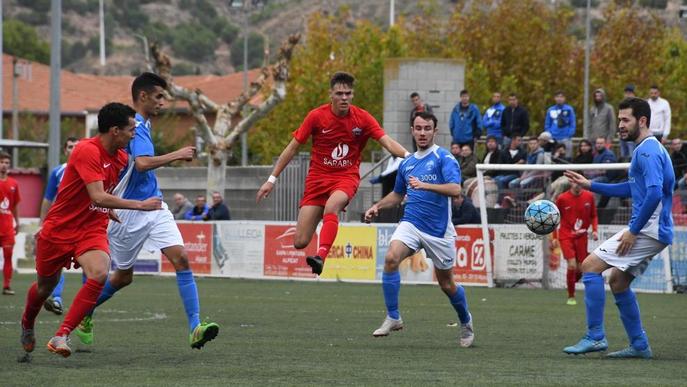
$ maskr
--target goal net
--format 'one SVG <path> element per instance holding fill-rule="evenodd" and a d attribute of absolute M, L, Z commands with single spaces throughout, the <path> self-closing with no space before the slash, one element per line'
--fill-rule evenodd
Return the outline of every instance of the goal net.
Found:
<path fill-rule="evenodd" d="M 477 178 L 465 180 L 464 191 L 467 197 L 471 197 L 481 216 L 482 239 L 492 242 L 484 244 L 485 255 L 493 259 L 486 259 L 488 286 L 526 286 L 565 289 L 567 265 L 558 246 L 555 233 L 545 236 L 536 235 L 527 229 L 524 220 L 525 208 L 534 200 L 545 199 L 553 201 L 570 187 L 568 181 L 562 174 L 566 170 L 577 171 L 596 181 L 612 183 L 626 181 L 629 163 L 607 164 L 546 164 L 542 165 L 506 164 L 477 164 Z M 674 243 L 654 258 L 645 273 L 633 282 L 633 290 L 649 292 L 671 292 L 684 286 L 687 279 L 687 221 L 684 214 L 687 202 L 682 203 L 679 192 L 675 192 L 673 203 L 673 218 L 676 225 Z M 631 199 L 611 198 L 595 194 L 599 224 L 597 241 L 593 240 L 590 226 L 588 247 L 589 253 L 601 243 L 628 225 L 631 213 Z"/>

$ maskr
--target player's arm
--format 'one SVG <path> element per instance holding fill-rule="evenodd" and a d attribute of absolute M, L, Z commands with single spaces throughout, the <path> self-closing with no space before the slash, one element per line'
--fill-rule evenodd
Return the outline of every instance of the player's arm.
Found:
<path fill-rule="evenodd" d="M 456 183 L 451 183 L 435 184 L 431 183 L 423 182 L 413 176 L 409 178 L 409 184 L 413 189 L 424 190 L 430 191 L 436 193 L 446 196 L 454 197 L 460 194 L 462 190 L 460 184 Z"/>
<path fill-rule="evenodd" d="M 595 202 L 592 197 L 591 204 L 591 222 L 593 239 L 598 241 L 598 217 L 597 210 Z"/>
<path fill-rule="evenodd" d="M 143 201 L 123 199 L 108 193 L 104 190 L 103 181 L 94 181 L 86 185 L 89 197 L 94 204 L 99 207 L 106 208 L 127 209 L 148 211 L 161 209 L 161 198 L 156 197 L 149 198 Z"/>
<path fill-rule="evenodd" d="M 20 224 L 19 221 L 20 221 L 18 213 L 18 203 L 16 203 L 13 208 L 12 211 L 13 216 L 15 220 L 15 233 L 18 233 L 20 228 Z"/>
<path fill-rule="evenodd" d="M 138 172 L 143 172 L 155 169 L 169 164 L 175 161 L 181 160 L 188 161 L 192 161 L 196 153 L 196 148 L 193 146 L 187 146 L 165 155 L 155 156 L 137 156 L 135 159 L 135 167 Z"/>
<path fill-rule="evenodd" d="M 365 213 L 365 217 L 364 218 L 366 223 L 369 223 L 373 218 L 377 216 L 380 209 L 394 207 L 400 204 L 403 200 L 403 195 L 400 194 L 394 191 L 392 191 L 379 201 L 371 206 Z"/>
<path fill-rule="evenodd" d="M 39 219 L 39 225 L 42 224 L 48 211 L 52 204 L 52 201 L 51 201 L 47 199 L 43 198 L 41 205 Z"/>
<path fill-rule="evenodd" d="M 290 162 L 297 153 L 301 145 L 301 144 L 296 138 L 292 138 L 288 145 L 287 145 L 278 158 L 270 176 L 266 182 L 261 186 L 256 195 L 256 203 L 260 202 L 262 199 L 267 198 L 273 189 L 277 178 Z"/>
<path fill-rule="evenodd" d="M 577 183 L 583 188 L 602 195 L 607 196 L 626 198 L 630 198 L 631 194 L 629 182 L 618 183 L 612 184 L 592 182 L 579 173 L 572 171 L 565 171 L 564 174 L 567 178 Z"/>
<path fill-rule="evenodd" d="M 395 140 L 388 135 L 385 135 L 378 139 L 379 144 L 392 154 L 394 156 L 404 158 L 411 154 L 401 145 Z"/>

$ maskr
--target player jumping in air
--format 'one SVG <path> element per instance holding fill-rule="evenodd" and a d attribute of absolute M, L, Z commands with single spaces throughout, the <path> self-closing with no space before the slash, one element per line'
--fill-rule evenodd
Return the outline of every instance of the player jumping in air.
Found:
<path fill-rule="evenodd" d="M 0 245 L 4 259 L 3 272 L 3 295 L 14 295 L 15 293 L 11 288 L 11 280 L 13 272 L 12 256 L 15 243 L 15 236 L 18 231 L 19 227 L 18 204 L 20 200 L 19 188 L 16 180 L 8 176 L 11 163 L 11 156 L 5 152 L 0 152 Z"/>
<path fill-rule="evenodd" d="M 587 190 L 583 190 L 580 185 L 572 181 L 569 190 L 560 195 L 555 201 L 561 215 L 561 221 L 558 233 L 558 238 L 564 258 L 567 262 L 567 268 L 566 279 L 568 295 L 567 305 L 576 305 L 575 294 L 575 285 L 582 275 L 579 267 L 588 255 L 588 229 L 591 224 L 593 240 L 598 240 L 598 218 L 593 194 Z"/>
<path fill-rule="evenodd" d="M 642 326 L 638 302 L 630 286 L 635 277 L 642 274 L 649 264 L 651 259 L 673 242 L 673 224 L 671 212 L 675 176 L 669 154 L 649 131 L 651 111 L 647 102 L 638 98 L 627 98 L 619 104 L 619 133 L 622 140 L 636 143 L 631 162 L 628 182 L 613 184 L 591 183 L 583 176 L 570 170 L 564 173 L 569 179 L 585 188 L 603 195 L 632 198 L 632 214 L 628 227 L 607 240 L 594 250 L 582 264 L 587 320 L 587 334 L 576 344 L 563 349 L 567 354 L 580 354 L 606 350 L 608 346 L 603 323 L 605 300 L 604 280 L 601 273 L 611 268 L 609 283 L 620 313 L 620 317 L 630 342 L 630 347 L 606 355 L 615 358 L 652 358 L 652 352 L 645 332 Z"/>
<path fill-rule="evenodd" d="M 422 112 L 415 117 L 412 134 L 419 150 L 403 161 L 399 167 L 394 190 L 366 211 L 365 220 L 369 223 L 377 214 L 380 209 L 397 206 L 407 196 L 403 217 L 399 225 L 392 236 L 390 245 L 386 255 L 382 281 L 383 294 L 387 310 L 387 316 L 381 326 L 372 333 L 376 337 L 387 336 L 390 332 L 402 329 L 403 323 L 399 311 L 400 274 L 398 269 L 401 262 L 422 248 L 433 262 L 438 283 L 441 288 L 448 297 L 461 323 L 459 343 L 461 347 L 470 347 L 474 340 L 474 334 L 472 321 L 463 287 L 455 284 L 453 277 L 453 268 L 456 256 L 456 231 L 451 221 L 451 197 L 461 193 L 461 172 L 457 161 L 449 151 L 434 144 L 437 121 L 436 117 L 430 113 Z"/>
<path fill-rule="evenodd" d="M 175 268 L 178 288 L 187 317 L 190 334 L 189 339 L 192 348 L 202 348 L 206 342 L 216 338 L 220 327 L 214 322 L 200 322 L 199 316 L 200 310 L 198 292 L 185 249 L 183 239 L 172 214 L 163 202 L 162 210 L 150 213 L 127 210 L 117 211 L 122 223 L 110 223 L 108 233 L 115 269 L 106 282 L 96 306 L 110 299 L 114 293 L 127 286 L 133 281 L 133 268 L 138 255 L 145 243 L 160 250 Z M 126 199 L 142 200 L 153 197 L 158 198 L 162 196 L 153 170 L 177 160 L 191 161 L 195 155 L 195 147 L 187 146 L 168 154 L 156 156 L 151 136 L 151 127 L 150 118 L 158 114 L 163 105 L 166 81 L 154 73 L 143 73 L 134 80 L 132 87 L 132 95 L 136 112 L 136 134 L 127 147 L 129 158 L 128 167 L 114 193 Z M 92 311 L 82 322 L 75 332 L 84 344 L 91 344 L 93 340 Z"/>
<path fill-rule="evenodd" d="M 330 80 L 330 103 L 321 106 L 309 112 L 301 126 L 293 134 L 293 138 L 280 155 L 267 182 L 262 185 L 256 196 L 257 203 L 268 196 L 274 188 L 278 176 L 297 153 L 300 147 L 312 136 L 312 145 L 310 167 L 306 178 L 304 195 L 300 203 L 294 246 L 298 249 L 303 249 L 309 244 L 319 222 L 323 222 L 319 238 L 319 247 L 316 256 L 309 256 L 305 260 L 315 274 L 321 274 L 326 258 L 338 232 L 338 215 L 355 195 L 360 181 L 359 168 L 362 151 L 370 137 L 377 141 L 394 156 L 403 157 L 409 154 L 402 146 L 386 134 L 375 119 L 366 111 L 351 104 L 353 98 L 354 76 L 344 72 L 336 72 Z"/>
<path fill-rule="evenodd" d="M 60 192 L 55 203 L 50 209 L 36 238 L 36 261 L 37 281 L 29 288 L 22 323 L 21 342 L 26 352 L 32 352 L 35 345 L 34 323 L 40 309 L 59 281 L 62 267 L 81 266 L 86 275 L 87 279 L 76 296 L 64 320 L 47 346 L 50 351 L 66 357 L 71 354 L 68 337 L 70 333 L 88 312 L 93 308 L 106 280 L 110 262 L 107 236 L 108 214 L 116 218 L 108 208 L 125 208 L 148 211 L 161 209 L 161 198 L 148 198 L 142 201 L 121 199 L 110 194 L 116 185 L 120 173 L 127 164 L 127 154 L 122 150 L 134 136 L 135 124 L 134 119 L 135 111 L 126 105 L 111 103 L 103 107 L 98 114 L 98 135 L 79 143 L 68 162 Z"/>

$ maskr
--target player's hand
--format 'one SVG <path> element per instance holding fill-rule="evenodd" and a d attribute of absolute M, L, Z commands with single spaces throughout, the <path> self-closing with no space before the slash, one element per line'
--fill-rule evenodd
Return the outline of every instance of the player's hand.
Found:
<path fill-rule="evenodd" d="M 109 209 L 108 213 L 109 219 L 117 223 L 121 223 L 121 219 L 118 216 L 114 209 Z"/>
<path fill-rule="evenodd" d="M 599 239 L 597 230 L 592 232 L 592 237 L 594 241 L 597 241 Z"/>
<path fill-rule="evenodd" d="M 424 189 L 425 183 L 421 182 L 420 180 L 413 176 L 411 176 L 409 180 L 409 185 L 410 183 L 411 188 L 416 189 Z"/>
<path fill-rule="evenodd" d="M 268 181 L 266 181 L 260 188 L 257 193 L 256 198 L 256 203 L 258 203 L 262 200 L 268 197 L 269 195 L 272 191 L 275 185 L 275 184 Z"/>
<path fill-rule="evenodd" d="M 626 230 L 619 239 L 620 243 L 616 251 L 619 256 L 623 256 L 627 254 L 634 244 L 637 236 L 633 234 L 628 230 Z"/>
<path fill-rule="evenodd" d="M 176 155 L 177 160 L 191 161 L 195 158 L 196 154 L 196 147 L 192 146 L 186 146 L 176 151 L 177 155 Z"/>
<path fill-rule="evenodd" d="M 376 204 L 371 207 L 365 212 L 364 219 L 365 223 L 370 223 L 374 218 L 378 216 L 379 209 Z"/>
<path fill-rule="evenodd" d="M 564 171 L 564 174 L 569 180 L 574 182 L 581 186 L 581 187 L 585 189 L 589 189 L 591 185 L 590 181 L 582 175 L 576 172 L 567 170 L 569 171 Z"/>
<path fill-rule="evenodd" d="M 151 197 L 141 202 L 141 210 L 146 211 L 160 210 L 162 207 L 162 199 L 158 197 Z"/>

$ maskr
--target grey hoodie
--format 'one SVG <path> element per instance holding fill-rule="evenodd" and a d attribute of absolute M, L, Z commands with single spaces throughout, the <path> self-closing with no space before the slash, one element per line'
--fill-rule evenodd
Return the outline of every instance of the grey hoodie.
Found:
<path fill-rule="evenodd" d="M 589 140 L 593 142 L 599 137 L 604 137 L 609 141 L 614 137 L 617 130 L 616 119 L 614 109 L 610 104 L 606 102 L 606 95 L 603 89 L 600 88 L 595 90 L 591 97 L 598 92 L 602 93 L 603 98 L 601 102 L 597 102 L 594 100 L 590 109 L 589 126 Z"/>

